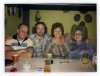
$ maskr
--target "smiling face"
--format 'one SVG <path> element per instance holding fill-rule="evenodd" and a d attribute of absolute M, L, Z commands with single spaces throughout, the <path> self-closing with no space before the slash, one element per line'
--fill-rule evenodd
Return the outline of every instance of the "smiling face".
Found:
<path fill-rule="evenodd" d="M 75 33 L 74 38 L 77 42 L 81 41 L 83 36 L 80 30 L 77 30 Z"/>
<path fill-rule="evenodd" d="M 37 35 L 39 36 L 43 36 L 45 31 L 45 29 L 43 25 L 42 24 L 38 24 L 36 30 Z"/>
<path fill-rule="evenodd" d="M 19 29 L 17 30 L 18 34 L 18 37 L 21 39 L 25 39 L 28 34 L 28 27 L 24 25 L 21 25 Z"/>
<path fill-rule="evenodd" d="M 57 37 L 58 38 L 62 36 L 62 31 L 59 27 L 55 29 L 54 30 L 54 37 Z"/>

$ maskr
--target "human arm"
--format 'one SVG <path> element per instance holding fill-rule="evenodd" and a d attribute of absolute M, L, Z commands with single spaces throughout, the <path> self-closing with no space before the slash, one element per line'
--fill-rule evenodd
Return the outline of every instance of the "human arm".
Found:
<path fill-rule="evenodd" d="M 6 35 L 5 38 L 5 40 L 11 40 L 13 36 L 11 35 Z"/>

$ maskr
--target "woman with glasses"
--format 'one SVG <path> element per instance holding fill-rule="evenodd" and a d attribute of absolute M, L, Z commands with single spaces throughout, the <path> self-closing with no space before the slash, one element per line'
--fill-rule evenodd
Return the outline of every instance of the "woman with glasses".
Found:
<path fill-rule="evenodd" d="M 96 50 L 91 44 L 86 42 L 86 39 L 84 35 L 85 35 L 83 29 L 79 27 L 77 27 L 74 32 L 74 38 L 73 36 L 74 39 L 71 44 L 71 57 L 74 59 L 80 59 L 81 58 L 83 54 L 87 54 L 88 55 L 91 60 L 93 56 L 93 55 L 96 51 Z"/>

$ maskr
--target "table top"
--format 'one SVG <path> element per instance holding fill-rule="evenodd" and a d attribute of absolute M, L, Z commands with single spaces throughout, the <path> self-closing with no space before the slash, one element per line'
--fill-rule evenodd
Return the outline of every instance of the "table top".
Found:
<path fill-rule="evenodd" d="M 71 60 L 70 62 L 66 62 L 66 60 L 69 61 L 66 59 L 60 59 L 56 58 L 58 59 L 53 59 L 53 64 L 50 65 L 51 69 L 51 72 L 95 72 L 95 71 L 91 63 L 91 62 L 87 64 L 83 64 L 80 60 Z M 16 67 L 18 71 L 18 72 L 44 72 L 45 60 L 47 59 L 43 58 L 23 58 L 21 57 L 19 61 L 14 65 L 5 67 L 5 71 L 8 72 L 12 69 L 10 68 Z M 31 66 L 30 70 L 24 70 L 23 68 L 23 64 L 27 63 L 26 62 L 26 60 L 28 64 L 31 64 Z M 39 69 L 40 68 L 43 70 L 39 71 L 38 71 Z"/>

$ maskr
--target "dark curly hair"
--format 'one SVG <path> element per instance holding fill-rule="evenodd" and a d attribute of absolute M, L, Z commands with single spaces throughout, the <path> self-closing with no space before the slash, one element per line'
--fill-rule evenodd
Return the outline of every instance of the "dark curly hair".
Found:
<path fill-rule="evenodd" d="M 62 33 L 63 36 L 64 34 L 64 29 L 62 23 L 58 22 L 57 22 L 53 24 L 51 30 L 51 36 L 54 37 L 54 30 L 59 27 L 61 29 Z"/>
<path fill-rule="evenodd" d="M 47 34 L 47 27 L 45 23 L 43 22 L 37 22 L 34 26 L 33 30 L 33 34 L 37 33 L 36 32 L 37 27 L 40 23 L 41 24 L 43 25 L 45 30 L 44 34 Z"/>

